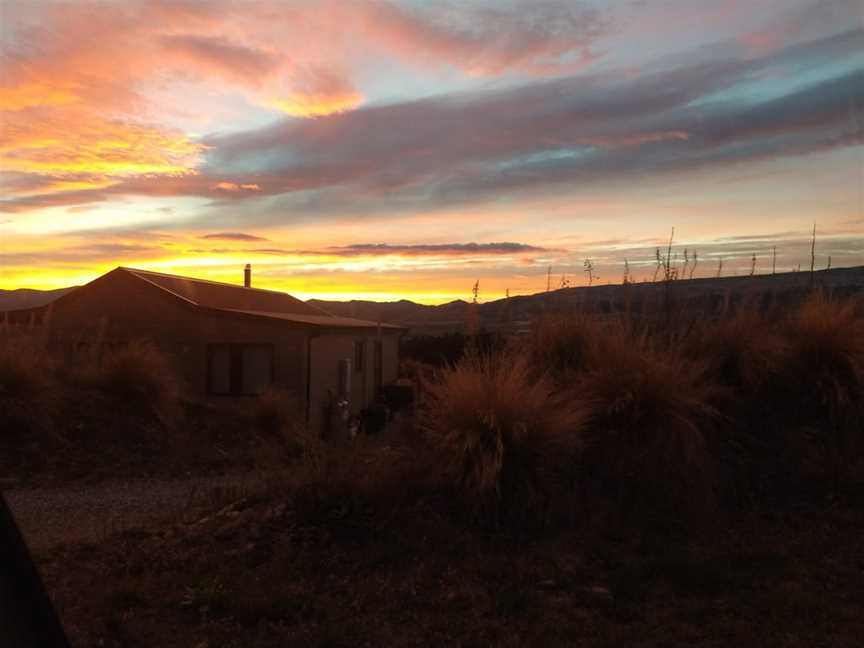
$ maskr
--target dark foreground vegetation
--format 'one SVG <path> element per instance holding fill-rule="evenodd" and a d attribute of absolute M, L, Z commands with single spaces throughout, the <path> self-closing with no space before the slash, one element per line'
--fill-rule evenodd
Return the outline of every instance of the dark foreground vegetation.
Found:
<path fill-rule="evenodd" d="M 76 646 L 337 646 L 428 645 L 855 646 L 864 631 L 864 509 L 864 312 L 857 301 L 835 301 L 817 294 L 792 311 L 739 307 L 712 319 L 669 309 L 652 318 L 561 316 L 542 319 L 528 336 L 467 348 L 456 365 L 433 371 L 415 362 L 409 368 L 422 384 L 417 412 L 380 436 L 329 445 L 299 426 L 286 399 L 276 393 L 233 420 L 235 461 L 262 474 L 256 485 L 213 504 L 211 512 L 106 537 L 102 545 L 63 545 L 40 553 L 39 560 L 62 619 Z M 220 439 L 215 427 L 194 433 L 184 429 L 197 416 L 167 384 L 168 366 L 150 346 L 121 350 L 77 376 L 34 353 L 27 362 L 11 342 L 0 357 L 3 443 L 26 461 L 65 462 L 50 452 L 82 453 L 90 433 L 106 443 L 132 427 L 136 439 L 186 434 L 194 456 L 197 438 Z M 93 426 L 72 428 L 63 390 L 96 399 L 88 410 L 106 418 L 110 403 L 133 403 Z M 145 468 L 147 461 L 117 440 L 109 458 Z M 165 440 L 160 462 L 184 455 Z"/>

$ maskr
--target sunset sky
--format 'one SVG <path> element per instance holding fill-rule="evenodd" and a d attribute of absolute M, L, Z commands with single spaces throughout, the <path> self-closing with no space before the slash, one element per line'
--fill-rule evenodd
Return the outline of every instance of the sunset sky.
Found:
<path fill-rule="evenodd" d="M 0 0 L 0 288 L 54 288 L 83 283 L 119 265 L 240 283 L 244 263 L 253 263 L 255 285 L 288 291 L 300 297 L 395 299 L 436 302 L 469 297 L 477 279 L 482 300 L 543 290 L 550 265 L 554 283 L 584 284 L 583 260 L 592 259 L 601 283 L 621 281 L 625 258 L 637 277 L 653 275 L 654 251 L 675 226 L 676 249 L 698 252 L 697 276 L 713 276 L 722 257 L 725 274 L 746 273 L 756 252 L 759 271 L 768 272 L 776 245 L 778 270 L 809 266 L 810 229 L 817 225 L 817 267 L 864 265 L 864 9 L 860 0 L 503 0 L 443 2 L 281 1 L 68 1 Z"/>

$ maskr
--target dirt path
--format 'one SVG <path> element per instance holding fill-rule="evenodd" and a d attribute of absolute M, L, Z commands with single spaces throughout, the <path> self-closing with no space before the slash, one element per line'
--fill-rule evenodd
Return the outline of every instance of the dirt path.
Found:
<path fill-rule="evenodd" d="M 250 477 L 233 476 L 174 480 L 137 480 L 60 488 L 37 488 L 6 491 L 4 495 L 31 549 L 44 550 L 63 542 L 98 542 L 111 533 L 165 519 L 179 521 L 192 517 L 198 510 L 248 493 L 257 482 Z"/>

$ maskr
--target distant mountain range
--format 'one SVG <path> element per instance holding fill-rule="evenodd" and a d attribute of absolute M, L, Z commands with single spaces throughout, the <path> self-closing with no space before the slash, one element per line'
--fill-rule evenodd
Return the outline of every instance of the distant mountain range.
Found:
<path fill-rule="evenodd" d="M 412 334 L 435 334 L 464 330 L 473 317 L 481 328 L 493 329 L 505 326 L 523 328 L 543 312 L 573 310 L 583 307 L 595 312 L 615 311 L 627 304 L 639 311 L 644 304 L 664 298 L 666 287 L 662 282 L 652 283 L 631 283 L 626 289 L 621 284 L 567 288 L 481 303 L 474 310 L 469 302 L 459 300 L 435 306 L 419 304 L 408 300 L 390 302 L 309 300 L 314 304 L 336 315 L 398 324 L 408 327 Z M 779 300 L 794 299 L 807 291 L 811 284 L 810 272 L 777 273 L 779 274 L 681 280 L 672 283 L 676 300 L 703 303 L 727 299 L 742 299 L 769 295 Z M 836 294 L 864 296 L 864 266 L 817 271 L 811 280 Z M 0 311 L 36 307 L 49 303 L 75 287 L 46 291 L 25 289 L 0 290 Z"/>
<path fill-rule="evenodd" d="M 470 320 L 475 317 L 480 328 L 495 329 L 505 326 L 524 330 L 538 316 L 548 312 L 584 309 L 593 312 L 613 312 L 630 306 L 635 312 L 665 298 L 666 283 L 630 283 L 626 288 L 620 284 L 567 288 L 491 301 L 477 304 L 474 314 L 471 303 L 459 300 L 436 306 L 421 305 L 407 300 L 393 302 L 309 300 L 315 304 L 337 315 L 394 323 L 408 327 L 413 334 L 436 334 L 467 329 Z M 811 279 L 809 272 L 777 273 L 779 274 L 681 280 L 671 283 L 675 299 L 693 304 L 718 303 L 726 299 L 736 300 L 769 296 L 781 303 L 798 299 L 810 289 Z M 839 295 L 864 295 L 864 266 L 816 271 L 811 281 Z"/>
<path fill-rule="evenodd" d="M 68 287 L 52 290 L 44 291 L 29 289 L 0 290 L 0 311 L 11 310 L 16 310 L 37 307 L 47 304 L 74 289 L 76 287 Z"/>

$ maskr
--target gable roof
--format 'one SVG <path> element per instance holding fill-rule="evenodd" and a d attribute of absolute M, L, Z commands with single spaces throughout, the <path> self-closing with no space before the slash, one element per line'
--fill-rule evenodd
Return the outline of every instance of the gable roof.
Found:
<path fill-rule="evenodd" d="M 238 285 L 160 273 L 124 267 L 120 269 L 198 306 L 221 309 L 268 312 L 290 314 L 324 316 L 331 316 L 325 310 L 306 303 L 286 293 L 258 288 L 248 288 Z"/>
<path fill-rule="evenodd" d="M 392 329 L 402 329 L 402 327 L 364 320 L 335 316 L 323 309 L 304 302 L 286 293 L 225 283 L 123 267 L 117 269 L 155 286 L 186 302 L 199 307 L 275 319 L 316 326 L 333 327 L 365 328 L 382 327 Z"/>

